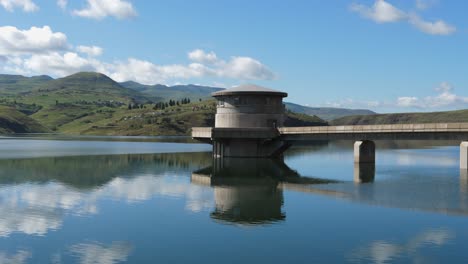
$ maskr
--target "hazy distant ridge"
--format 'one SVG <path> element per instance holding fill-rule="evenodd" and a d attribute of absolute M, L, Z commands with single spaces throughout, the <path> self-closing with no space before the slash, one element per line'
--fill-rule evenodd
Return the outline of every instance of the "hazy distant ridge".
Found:
<path fill-rule="evenodd" d="M 361 109 L 349 109 L 343 108 L 321 107 L 309 107 L 296 104 L 287 102 L 286 104 L 286 108 L 294 112 L 307 114 L 310 115 L 315 115 L 327 121 L 346 116 L 355 115 L 372 115 L 377 114 L 371 110 Z"/>

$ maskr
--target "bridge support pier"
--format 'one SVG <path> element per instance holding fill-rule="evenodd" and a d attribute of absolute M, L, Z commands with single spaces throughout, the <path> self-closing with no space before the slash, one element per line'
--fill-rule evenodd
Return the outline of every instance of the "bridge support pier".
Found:
<path fill-rule="evenodd" d="M 462 141 L 460 145 L 460 169 L 464 170 L 468 170 L 468 141 Z"/>
<path fill-rule="evenodd" d="M 285 150 L 290 147 L 291 143 L 283 141 L 277 138 L 271 139 L 245 139 L 233 138 L 231 139 L 217 139 L 213 140 L 213 157 L 218 158 L 230 157 L 247 158 L 267 158 L 280 157 Z"/>
<path fill-rule="evenodd" d="M 375 163 L 375 143 L 372 141 L 368 140 L 365 140 L 361 141 L 356 141 L 354 144 L 354 162 L 359 164 L 364 163 Z"/>
<path fill-rule="evenodd" d="M 375 163 L 355 163 L 354 166 L 354 182 L 357 183 L 370 183 L 374 181 L 375 177 Z"/>

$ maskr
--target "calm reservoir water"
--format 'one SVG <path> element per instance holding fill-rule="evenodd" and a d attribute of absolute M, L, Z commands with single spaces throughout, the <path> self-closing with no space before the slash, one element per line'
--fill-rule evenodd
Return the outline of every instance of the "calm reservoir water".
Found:
<path fill-rule="evenodd" d="M 458 150 L 457 142 L 447 142 L 446 146 L 427 147 L 428 142 L 378 142 L 376 167 L 355 167 L 353 163 L 352 142 L 324 142 L 295 146 L 285 153 L 284 160 L 261 160 L 228 159 L 212 162 L 209 145 L 188 143 L 169 143 L 175 139 L 142 139 L 130 142 L 125 138 L 23 138 L 0 138 L 0 263 L 311 263 L 468 263 L 468 176 L 459 170 Z"/>

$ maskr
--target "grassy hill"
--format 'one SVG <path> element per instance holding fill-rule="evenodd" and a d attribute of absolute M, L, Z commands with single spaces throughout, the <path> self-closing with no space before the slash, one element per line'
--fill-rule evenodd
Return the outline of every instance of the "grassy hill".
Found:
<path fill-rule="evenodd" d="M 33 119 L 11 107 L 0 106 L 0 134 L 28 133 L 35 133 L 50 132 L 50 130 Z"/>
<path fill-rule="evenodd" d="M 180 100 L 184 98 L 188 98 L 193 101 L 201 99 L 206 99 L 211 97 L 211 93 L 222 90 L 222 88 L 194 85 L 191 84 L 187 85 L 181 85 L 169 86 L 157 84 L 155 85 L 145 85 L 131 81 L 120 83 L 122 86 L 140 92 L 145 95 L 151 97 L 156 98 L 163 101 L 167 101 L 170 99 L 176 100 Z"/>
<path fill-rule="evenodd" d="M 107 76 L 103 74 L 92 72 L 81 72 L 62 78 L 51 80 L 33 89 L 34 90 L 25 96 L 33 99 L 38 104 L 46 104 L 50 105 L 56 103 L 57 99 L 61 103 L 73 103 L 81 101 L 95 102 L 96 101 L 114 101 L 124 103 L 135 102 L 143 102 L 148 101 L 148 98 L 144 95 L 137 91 L 123 87 L 119 84 Z"/>
<path fill-rule="evenodd" d="M 77 118 L 72 121 L 62 125 L 58 129 L 59 132 L 70 134 L 105 135 L 188 135 L 192 126 L 213 126 L 213 116 L 215 105 L 213 101 L 203 101 L 189 104 L 170 106 L 164 109 L 153 109 L 153 105 L 147 104 L 131 110 L 125 107 L 115 108 L 105 107 L 92 112 L 85 116 Z"/>
<path fill-rule="evenodd" d="M 355 115 L 372 115 L 376 113 L 372 111 L 364 109 L 350 109 L 342 108 L 320 107 L 309 107 L 296 104 L 287 102 L 285 104 L 287 109 L 294 112 L 317 116 L 325 120 L 331 120 L 346 116 Z"/>
<path fill-rule="evenodd" d="M 300 113 L 296 113 L 291 111 L 287 111 L 284 126 L 290 127 L 305 126 L 325 126 L 329 124 L 324 120 L 316 116 L 312 116 Z"/>
<path fill-rule="evenodd" d="M 425 113 L 403 113 L 385 114 L 381 114 L 361 116 L 349 116 L 336 119 L 330 122 L 331 125 L 357 125 L 380 124 L 396 124 L 419 123 L 436 123 L 440 122 L 444 123 L 463 122 L 468 122 L 468 110 L 458 110 L 456 111 L 433 112 Z"/>
<path fill-rule="evenodd" d="M 44 75 L 38 76 L 29 77 L 25 77 L 20 75 L 10 75 L 0 74 L 0 95 L 14 95 L 22 93 L 29 92 L 33 89 L 40 86 L 49 81 L 52 80 L 52 77 Z"/>

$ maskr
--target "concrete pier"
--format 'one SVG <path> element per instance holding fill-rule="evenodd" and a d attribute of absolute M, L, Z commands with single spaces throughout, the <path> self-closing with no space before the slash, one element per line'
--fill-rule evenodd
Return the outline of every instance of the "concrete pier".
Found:
<path fill-rule="evenodd" d="M 364 140 L 362 141 L 356 141 L 354 145 L 354 162 L 357 163 L 375 163 L 375 143 L 372 141 L 368 140 Z"/>
<path fill-rule="evenodd" d="M 460 193 L 464 194 L 468 193 L 468 170 L 464 169 L 460 169 L 460 182 L 459 180 L 460 188 Z"/>
<path fill-rule="evenodd" d="M 460 169 L 464 170 L 468 170 L 468 141 L 463 141 L 460 145 Z"/>
<path fill-rule="evenodd" d="M 370 183 L 374 181 L 375 177 L 375 163 L 355 163 L 354 166 L 354 182 L 357 183 Z"/>

